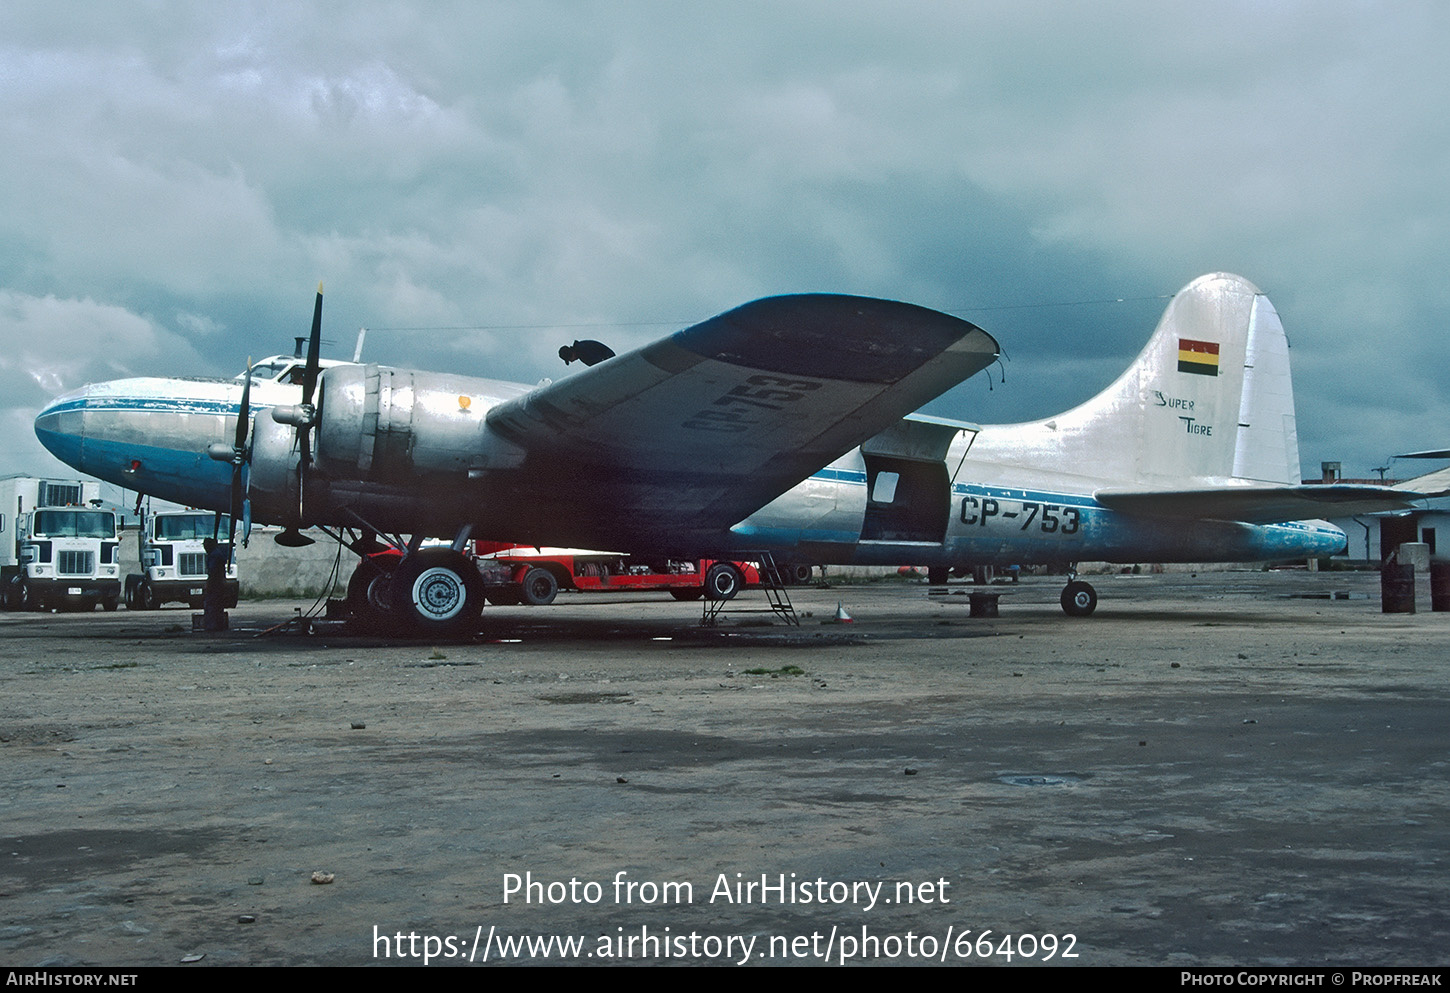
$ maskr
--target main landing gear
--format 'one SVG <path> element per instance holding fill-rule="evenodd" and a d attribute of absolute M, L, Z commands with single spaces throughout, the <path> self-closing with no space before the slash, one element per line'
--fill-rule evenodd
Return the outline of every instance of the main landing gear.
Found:
<path fill-rule="evenodd" d="M 364 631 L 434 637 L 462 637 L 474 633 L 484 601 L 484 582 L 475 564 L 461 551 L 453 548 L 433 547 L 405 551 L 376 543 L 369 548 L 353 548 L 363 556 L 348 583 L 347 604 L 355 624 Z"/>
<path fill-rule="evenodd" d="M 390 579 L 392 610 L 416 634 L 434 636 L 460 636 L 472 633 L 484 603 L 484 584 L 476 566 L 461 552 L 450 548 L 426 548 L 406 555 Z"/>

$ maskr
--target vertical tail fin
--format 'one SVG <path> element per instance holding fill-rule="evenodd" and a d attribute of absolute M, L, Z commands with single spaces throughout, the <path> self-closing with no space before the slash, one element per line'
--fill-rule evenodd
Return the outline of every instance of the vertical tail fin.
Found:
<path fill-rule="evenodd" d="M 970 453 L 973 460 L 1127 484 L 1180 486 L 1193 481 L 1240 479 L 1266 483 L 1298 483 L 1299 457 L 1286 334 L 1272 305 L 1254 285 L 1240 277 L 1218 272 L 1198 278 L 1177 294 L 1168 306 L 1152 338 L 1131 366 L 1101 394 L 1073 409 L 1043 421 L 985 428 Z"/>

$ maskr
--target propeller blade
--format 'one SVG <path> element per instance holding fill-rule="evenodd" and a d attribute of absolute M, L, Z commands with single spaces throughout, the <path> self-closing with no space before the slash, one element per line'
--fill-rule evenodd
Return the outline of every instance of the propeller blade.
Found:
<path fill-rule="evenodd" d="M 242 471 L 242 464 L 236 464 L 233 469 L 231 492 L 231 498 L 229 510 L 229 525 L 228 542 L 234 542 L 237 522 L 242 513 L 243 498 L 241 477 Z"/>
<path fill-rule="evenodd" d="M 323 296 L 323 285 L 320 281 L 317 292 L 304 372 L 302 404 L 307 405 L 311 404 L 319 372 L 319 357 Z"/>
<path fill-rule="evenodd" d="M 323 284 L 319 281 L 304 372 L 303 391 L 301 409 L 306 413 L 309 423 L 314 412 L 312 404 L 319 373 L 319 355 L 323 297 Z M 306 426 L 299 426 L 298 435 L 300 455 L 299 473 L 305 474 L 311 458 L 310 445 L 310 423 Z"/>
<path fill-rule="evenodd" d="M 235 433 L 234 450 L 240 453 L 245 451 L 246 439 L 250 424 L 249 417 L 249 397 L 252 374 L 252 363 L 249 356 L 240 404 L 237 424 Z"/>
<path fill-rule="evenodd" d="M 244 496 L 242 474 L 247 455 L 247 437 L 250 427 L 249 398 L 252 374 L 252 362 L 249 356 L 239 408 L 233 448 L 229 514 L 229 543 L 234 543 L 237 520 L 241 515 Z"/>

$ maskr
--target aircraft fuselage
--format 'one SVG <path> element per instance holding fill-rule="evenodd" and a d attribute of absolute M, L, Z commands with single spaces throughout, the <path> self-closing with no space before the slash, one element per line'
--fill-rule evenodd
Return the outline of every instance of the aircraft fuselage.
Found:
<path fill-rule="evenodd" d="M 1258 525 L 1227 521 L 1158 520 L 1114 512 L 1095 501 L 1092 491 L 1115 480 L 1078 478 L 1076 486 L 1032 484 L 1027 472 L 971 459 L 971 448 L 988 448 L 993 428 L 910 419 L 819 470 L 729 530 L 668 535 L 651 530 L 649 519 L 599 520 L 562 509 L 578 489 L 618 484 L 594 477 L 588 467 L 559 466 L 555 478 L 572 491 L 551 496 L 513 478 L 506 466 L 490 470 L 445 460 L 389 481 L 385 473 L 366 480 L 312 472 L 303 498 L 314 523 L 450 537 L 462 524 L 472 525 L 474 537 L 592 547 L 630 547 L 631 551 L 687 556 L 737 555 L 770 549 L 783 559 L 836 564 L 1001 565 L 1044 562 L 1260 561 L 1329 555 L 1343 550 L 1344 532 L 1321 521 Z M 206 457 L 208 445 L 233 437 L 242 385 L 230 380 L 131 379 L 93 385 L 57 399 L 38 416 L 35 428 L 43 444 L 64 461 L 98 478 L 185 505 L 227 511 L 232 467 Z M 526 393 L 526 385 L 450 376 L 448 386 L 470 397 L 456 451 L 475 451 L 489 405 Z M 266 406 L 297 402 L 297 387 L 261 382 L 253 387 L 252 402 L 259 438 L 269 429 L 286 440 L 288 429 L 270 423 Z M 424 457 L 414 437 L 406 455 L 411 464 Z"/>

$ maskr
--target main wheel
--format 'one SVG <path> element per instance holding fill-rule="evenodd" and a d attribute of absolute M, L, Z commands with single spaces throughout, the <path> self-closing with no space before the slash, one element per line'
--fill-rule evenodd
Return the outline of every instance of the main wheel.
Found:
<path fill-rule="evenodd" d="M 449 548 L 427 548 L 406 556 L 391 577 L 392 606 L 397 616 L 417 634 L 454 637 L 472 633 L 484 602 L 484 586 L 482 578 L 474 564 L 461 553 Z"/>
<path fill-rule="evenodd" d="M 381 629 L 392 612 L 389 574 L 372 559 L 362 559 L 349 579 L 346 601 L 350 613 L 355 623 L 364 630 Z"/>
<path fill-rule="evenodd" d="M 1067 615 L 1077 617 L 1086 617 L 1093 613 L 1097 604 L 1097 595 L 1093 587 L 1085 582 L 1075 580 L 1068 583 L 1062 592 L 1060 599 L 1061 605 Z"/>
<path fill-rule="evenodd" d="M 704 585 L 705 596 L 711 600 L 728 601 L 736 596 L 744 584 L 744 577 L 738 568 L 727 562 L 717 562 L 707 570 Z"/>
<path fill-rule="evenodd" d="M 531 605 L 547 605 L 553 602 L 558 592 L 558 580 L 550 570 L 538 567 L 531 567 L 527 571 L 520 583 L 521 596 L 524 603 Z"/>

